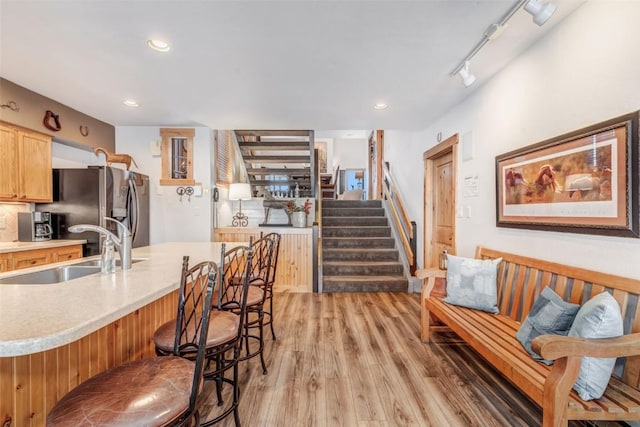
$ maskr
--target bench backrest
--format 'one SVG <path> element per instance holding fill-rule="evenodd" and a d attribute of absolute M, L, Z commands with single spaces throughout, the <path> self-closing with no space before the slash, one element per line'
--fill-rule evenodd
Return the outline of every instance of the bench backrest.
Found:
<path fill-rule="evenodd" d="M 640 332 L 640 281 L 628 278 L 550 262 L 499 251 L 480 246 L 476 250 L 476 259 L 491 259 L 502 258 L 498 272 L 498 304 L 500 313 L 520 322 L 526 318 L 535 300 L 545 286 L 549 286 L 566 301 L 581 305 L 592 297 L 606 290 L 614 296 L 620 306 L 624 323 L 624 333 Z M 615 375 L 620 377 L 624 382 L 636 388 L 640 387 L 640 357 L 619 358 L 616 364 Z"/>

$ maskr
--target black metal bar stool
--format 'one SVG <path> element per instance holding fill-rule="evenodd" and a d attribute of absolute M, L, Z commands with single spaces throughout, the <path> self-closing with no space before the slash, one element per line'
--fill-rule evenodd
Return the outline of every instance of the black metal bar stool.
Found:
<path fill-rule="evenodd" d="M 270 269 L 267 282 L 264 288 L 266 295 L 265 294 L 264 314 L 265 318 L 263 322 L 264 326 L 269 326 L 271 330 L 272 338 L 275 341 L 276 337 L 274 330 L 273 313 L 273 287 L 275 282 L 278 260 L 281 235 L 277 233 L 269 233 L 263 237 L 273 241 L 273 251 L 269 267 Z"/>
<path fill-rule="evenodd" d="M 209 332 L 206 343 L 206 356 L 207 363 L 204 374 L 205 380 L 215 381 L 218 407 L 223 405 L 222 388 L 224 383 L 230 384 L 233 388 L 232 392 L 233 398 L 231 403 L 212 419 L 206 421 L 201 425 L 206 426 L 217 423 L 233 412 L 236 426 L 240 426 L 238 411 L 239 395 L 237 366 L 246 311 L 249 272 L 253 257 L 251 247 L 241 246 L 225 251 L 227 245 L 223 244 L 219 275 L 219 285 L 213 296 Z M 174 322 L 167 322 L 158 328 L 153 336 L 157 354 L 162 355 L 167 354 L 175 335 L 175 330 L 172 326 Z M 233 369 L 232 378 L 226 378 L 226 372 Z"/>
<path fill-rule="evenodd" d="M 247 308 L 243 334 L 245 355 L 240 357 L 241 362 L 259 355 L 263 371 L 263 374 L 267 374 L 267 370 L 263 352 L 264 346 L 264 306 L 266 295 L 266 288 L 268 283 L 270 270 L 273 254 L 273 239 L 262 237 L 251 244 L 253 255 L 249 278 L 249 287 L 247 299 Z M 257 348 L 251 350 L 251 340 L 257 341 Z"/>
<path fill-rule="evenodd" d="M 238 379 L 238 366 L 247 307 L 249 286 L 249 278 L 252 262 L 253 252 L 250 247 L 242 246 L 236 247 L 225 252 L 225 243 L 222 247 L 223 256 L 220 264 L 219 283 L 218 291 L 214 296 L 214 305 L 216 315 L 211 321 L 215 328 L 217 324 L 223 324 L 228 331 L 228 340 L 207 348 L 206 356 L 208 363 L 204 376 L 206 380 L 212 380 L 216 382 L 216 387 L 218 406 L 223 406 L 222 389 L 223 384 L 228 382 L 232 387 L 232 403 L 224 410 L 214 418 L 205 422 L 202 426 L 207 426 L 217 423 L 233 412 L 236 427 L 240 427 L 240 422 L 238 409 L 240 393 Z M 232 369 L 232 378 L 227 378 L 225 373 Z"/>
<path fill-rule="evenodd" d="M 72 426 L 89 425 L 112 426 L 165 426 L 182 425 L 190 421 L 198 426 L 199 416 L 196 406 L 196 400 L 201 388 L 205 358 L 205 344 L 208 333 L 213 290 L 218 269 L 214 262 L 205 262 L 188 269 L 188 257 L 184 257 L 183 262 L 177 318 L 173 323 L 174 335 L 172 355 L 130 362 L 110 369 L 89 379 L 66 394 L 53 408 L 47 417 L 46 426 Z"/>

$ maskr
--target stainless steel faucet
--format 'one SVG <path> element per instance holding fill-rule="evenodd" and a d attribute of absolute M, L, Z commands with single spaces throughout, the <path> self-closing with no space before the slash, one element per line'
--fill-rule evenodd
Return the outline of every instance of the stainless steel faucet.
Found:
<path fill-rule="evenodd" d="M 110 231 L 100 226 L 89 224 L 81 224 L 72 226 L 68 228 L 69 231 L 75 233 L 79 233 L 87 231 L 93 231 L 104 235 L 113 241 L 117 249 L 120 256 L 122 270 L 130 269 L 132 264 L 132 234 L 124 224 L 112 218 L 105 217 L 105 219 L 113 222 L 118 225 L 118 236 L 116 236 Z"/>

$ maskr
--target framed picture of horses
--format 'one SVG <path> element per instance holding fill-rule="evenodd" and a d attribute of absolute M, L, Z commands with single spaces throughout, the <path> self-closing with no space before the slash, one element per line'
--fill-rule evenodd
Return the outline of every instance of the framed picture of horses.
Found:
<path fill-rule="evenodd" d="M 500 155 L 496 157 L 496 212 L 497 226 L 506 227 L 640 238 L 639 152 L 640 142 L 638 127 L 640 110 L 625 115 Z"/>

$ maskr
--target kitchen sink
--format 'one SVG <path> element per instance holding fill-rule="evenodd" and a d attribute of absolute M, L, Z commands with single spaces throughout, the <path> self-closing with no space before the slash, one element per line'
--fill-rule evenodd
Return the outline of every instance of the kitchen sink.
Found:
<path fill-rule="evenodd" d="M 101 272 L 100 266 L 87 266 L 71 265 L 69 266 L 65 266 L 53 268 L 36 272 L 18 275 L 11 277 L 0 279 L 0 284 L 50 284 L 63 282 L 74 279 Z"/>
<path fill-rule="evenodd" d="M 83 261 L 76 263 L 73 264 L 73 266 L 84 266 L 101 267 L 102 264 L 101 259 L 92 259 L 94 260 L 89 260 Z M 133 260 L 132 258 L 132 264 L 143 261 L 146 261 L 146 259 L 138 259 L 134 258 Z M 116 259 L 116 265 L 118 268 L 121 264 L 121 263 L 120 259 Z"/>

